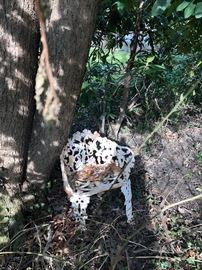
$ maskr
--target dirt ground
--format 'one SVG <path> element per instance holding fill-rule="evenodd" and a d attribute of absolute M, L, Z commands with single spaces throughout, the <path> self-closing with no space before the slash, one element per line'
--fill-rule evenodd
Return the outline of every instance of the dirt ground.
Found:
<path fill-rule="evenodd" d="M 202 188 L 202 161 L 198 158 L 200 153 L 202 152 L 202 115 L 197 115 L 191 118 L 188 114 L 178 126 L 167 125 L 160 130 L 142 152 L 141 157 L 145 172 L 145 184 L 149 193 L 163 198 L 166 204 L 170 204 L 199 194 L 197 188 Z M 135 150 L 144 141 L 145 135 L 123 133 L 120 138 L 127 142 Z M 183 205 L 184 208 L 191 206 L 196 208 L 194 209 L 201 211 L 200 202 L 194 202 L 194 204 Z"/>
<path fill-rule="evenodd" d="M 86 231 L 79 231 L 69 211 L 69 203 L 63 191 L 61 177 L 58 170 L 47 185 L 47 200 L 45 207 L 41 209 L 41 217 L 37 218 L 39 213 L 36 209 L 37 220 L 34 220 L 33 215 L 28 218 L 24 233 L 26 237 L 23 245 L 19 250 L 27 252 L 31 251 L 37 254 L 15 255 L 15 262 L 7 257 L 1 269 L 5 270 L 24 269 L 28 270 L 35 269 L 48 269 L 55 270 L 66 269 L 125 270 L 147 270 L 180 269 L 185 270 L 202 269 L 202 201 L 199 200 L 181 204 L 162 213 L 162 209 L 171 204 L 200 194 L 202 187 L 202 114 L 191 115 L 187 114 L 179 123 L 169 123 L 161 129 L 143 149 L 140 156 L 136 156 L 136 164 L 131 176 L 132 180 L 134 220 L 132 225 L 127 224 L 124 209 L 123 198 L 119 190 L 115 190 L 105 193 L 102 200 L 95 196 L 88 210 L 89 218 Z M 120 140 L 126 142 L 134 150 L 140 146 L 148 132 L 140 134 L 136 131 L 123 128 L 120 134 Z"/>

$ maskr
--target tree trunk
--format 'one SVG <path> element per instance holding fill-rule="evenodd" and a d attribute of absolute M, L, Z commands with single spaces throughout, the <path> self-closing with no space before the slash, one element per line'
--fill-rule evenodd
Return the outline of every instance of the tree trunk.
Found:
<path fill-rule="evenodd" d="M 20 204 L 15 197 L 19 185 L 22 181 L 25 173 L 27 156 L 28 144 L 30 138 L 31 132 L 32 117 L 34 108 L 34 91 L 35 79 L 37 68 L 38 59 L 39 29 L 34 6 L 34 0 L 18 0 L 8 1 L 0 0 L 0 89 L 0 180 L 4 187 L 0 192 L 0 216 L 11 216 L 16 215 L 20 208 Z M 9 199 L 13 197 L 12 201 Z"/>
<path fill-rule="evenodd" d="M 39 27 L 34 4 L 36 0 L 18 0 L 8 1 L 0 0 L 0 59 L 1 63 L 0 70 L 0 180 L 3 184 L 3 188 L 0 187 L 0 214 L 1 224 L 5 224 L 0 229 L 0 242 L 5 243 L 8 239 L 10 230 L 19 230 L 19 219 L 21 215 L 21 201 L 18 196 L 19 185 L 25 182 L 26 177 L 31 184 L 43 186 L 44 182 L 49 176 L 53 165 L 67 140 L 73 116 L 83 77 L 92 35 L 94 29 L 98 0 L 50 0 L 50 15 L 47 19 L 47 33 L 50 61 L 55 81 L 55 88 L 57 99 L 54 109 L 58 118 L 46 118 L 40 107 L 46 100 L 46 96 L 50 96 L 50 89 L 46 80 L 41 83 L 42 62 L 40 61 L 37 78 L 39 86 L 43 84 L 42 88 L 37 86 L 35 91 L 35 82 L 38 62 L 39 40 Z M 35 112 L 35 95 L 37 109 Z"/>
<path fill-rule="evenodd" d="M 85 66 L 87 59 L 92 35 L 94 30 L 98 0 L 52 0 L 50 8 L 51 12 L 47 20 L 47 35 L 50 60 L 56 87 L 55 88 L 58 101 L 54 109 L 57 110 L 57 119 L 46 119 L 40 109 L 40 101 L 39 100 L 42 95 L 39 88 L 37 95 L 37 105 L 38 109 L 34 118 L 33 130 L 29 152 L 29 158 L 27 172 L 27 178 L 30 183 L 35 186 L 43 186 L 44 179 L 48 179 L 52 168 L 55 161 L 59 156 L 64 145 L 67 141 L 69 132 L 71 127 L 72 120 L 75 107 L 80 91 L 82 81 L 85 70 Z M 50 94 L 50 90 L 47 86 L 47 92 L 42 94 L 44 97 Z"/>

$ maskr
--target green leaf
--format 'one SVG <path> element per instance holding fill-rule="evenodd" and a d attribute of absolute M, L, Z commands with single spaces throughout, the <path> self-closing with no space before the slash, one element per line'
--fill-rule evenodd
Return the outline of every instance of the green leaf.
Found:
<path fill-rule="evenodd" d="M 175 13 L 177 6 L 178 8 L 179 3 L 183 1 L 180 0 L 175 0 L 177 1 L 171 2 L 171 4 L 166 10 L 166 16 L 168 17 L 172 15 L 173 13 L 174 11 Z"/>
<path fill-rule="evenodd" d="M 190 78 L 193 78 L 195 75 L 194 71 L 192 69 L 189 73 Z"/>
<path fill-rule="evenodd" d="M 198 2 L 196 5 L 195 12 L 195 18 L 197 19 L 202 17 L 202 2 Z"/>
<path fill-rule="evenodd" d="M 201 193 L 202 193 L 202 188 L 196 188 L 197 191 Z"/>
<path fill-rule="evenodd" d="M 184 99 L 184 95 L 182 93 L 180 96 L 180 101 L 181 103 Z"/>
<path fill-rule="evenodd" d="M 117 7 L 117 9 L 119 12 L 123 12 L 123 11 L 125 7 L 125 3 L 121 1 L 119 1 L 115 2 L 115 3 Z"/>
<path fill-rule="evenodd" d="M 152 66 L 154 68 L 159 71 L 165 71 L 166 69 L 164 65 L 160 65 L 156 64 Z"/>
<path fill-rule="evenodd" d="M 193 15 L 194 13 L 194 12 L 196 5 L 191 2 L 185 9 L 184 12 L 184 18 L 186 19 Z"/>
<path fill-rule="evenodd" d="M 171 2 L 171 0 L 156 0 L 152 8 L 151 14 L 153 17 L 163 14 L 164 11 L 170 6 Z"/>
<path fill-rule="evenodd" d="M 155 57 L 156 56 L 150 56 L 148 57 L 147 58 L 146 63 L 148 64 L 152 62 L 153 62 L 153 61 Z"/>
<path fill-rule="evenodd" d="M 189 1 L 183 1 L 176 9 L 176 11 L 181 11 L 185 9 L 190 3 Z"/>
<path fill-rule="evenodd" d="M 187 263 L 191 265 L 194 265 L 195 263 L 195 258 L 194 257 L 190 257 L 186 259 Z"/>
<path fill-rule="evenodd" d="M 200 151 L 196 156 L 197 160 L 202 161 L 202 151 Z"/>
<path fill-rule="evenodd" d="M 82 90 L 83 90 L 89 87 L 89 83 L 86 81 L 84 81 L 82 85 Z"/>
<path fill-rule="evenodd" d="M 196 66 L 197 68 L 200 67 L 202 65 L 202 61 L 199 61 L 199 64 L 198 62 Z"/>

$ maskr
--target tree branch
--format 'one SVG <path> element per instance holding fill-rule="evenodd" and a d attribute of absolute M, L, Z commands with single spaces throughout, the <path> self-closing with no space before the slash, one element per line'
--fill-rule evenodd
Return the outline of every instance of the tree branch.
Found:
<path fill-rule="evenodd" d="M 137 13 L 136 21 L 135 26 L 135 32 L 131 43 L 130 50 L 130 56 L 125 70 L 126 72 L 126 76 L 123 82 L 123 97 L 120 106 L 120 111 L 119 116 L 116 122 L 112 127 L 113 131 L 113 135 L 117 140 L 118 138 L 118 134 L 120 130 L 121 126 L 126 114 L 126 110 L 128 101 L 130 84 L 132 78 L 131 71 L 134 66 L 134 62 L 136 54 L 137 54 L 138 42 L 138 38 L 140 34 L 141 29 L 142 15 L 144 0 L 141 0 L 139 6 Z"/>
<path fill-rule="evenodd" d="M 172 208 L 180 205 L 186 203 L 191 202 L 197 200 L 201 200 L 202 198 L 202 194 L 199 194 L 199 195 L 189 198 L 185 199 L 175 203 L 169 205 L 165 207 L 161 210 L 162 213 Z"/>
<path fill-rule="evenodd" d="M 57 123 L 58 110 L 59 106 L 59 100 L 56 91 L 56 81 L 53 75 L 51 65 L 49 59 L 49 55 L 48 44 L 46 35 L 46 31 L 45 20 L 41 9 L 40 0 L 36 0 L 36 11 L 39 21 L 40 26 L 41 40 L 43 47 L 43 48 L 40 59 L 40 65 L 41 67 L 45 67 L 45 69 L 49 84 L 49 91 L 47 92 L 47 96 L 45 102 L 45 104 L 43 110 L 43 115 L 46 120 L 56 120 Z"/>

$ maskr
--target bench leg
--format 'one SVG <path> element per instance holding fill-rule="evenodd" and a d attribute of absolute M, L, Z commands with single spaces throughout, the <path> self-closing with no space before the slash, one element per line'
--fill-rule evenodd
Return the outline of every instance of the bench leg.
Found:
<path fill-rule="evenodd" d="M 70 203 L 71 201 L 74 216 L 77 222 L 78 221 L 80 224 L 80 228 L 85 229 L 86 223 L 86 219 L 88 218 L 86 210 L 88 205 L 90 202 L 90 197 L 85 195 L 86 194 L 79 195 L 81 194 L 74 193 L 74 194 L 70 199 Z"/>
<path fill-rule="evenodd" d="M 131 182 L 129 178 L 126 182 L 125 180 L 122 186 L 121 185 L 121 190 L 123 194 L 125 199 L 125 203 L 124 203 L 126 211 L 127 221 L 129 223 L 131 223 L 133 221 L 132 204 L 132 199 Z"/>

